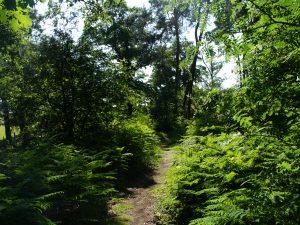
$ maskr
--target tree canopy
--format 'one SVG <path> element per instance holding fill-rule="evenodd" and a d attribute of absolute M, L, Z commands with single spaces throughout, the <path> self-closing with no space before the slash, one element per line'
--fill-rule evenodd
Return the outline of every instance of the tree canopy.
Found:
<path fill-rule="evenodd" d="M 0 142 L 0 225 L 7 225 L 74 225 L 111 224 L 111 206 L 116 199 L 126 195 L 126 189 L 134 178 L 148 174 L 157 164 L 162 146 L 166 143 L 173 144 L 177 153 L 165 183 L 158 191 L 156 212 L 158 224 L 173 225 L 282 224 L 298 225 L 300 221 L 299 205 L 300 96 L 300 2 L 296 0 L 170 0 L 149 0 L 150 8 L 129 7 L 124 0 L 48 1 L 48 12 L 41 16 L 35 8 L 37 0 L 0 0 L 0 127 L 4 137 Z M 235 62 L 234 72 L 238 82 L 230 88 L 224 88 L 224 65 Z M 83 26 L 81 31 L 75 31 L 79 20 Z"/>

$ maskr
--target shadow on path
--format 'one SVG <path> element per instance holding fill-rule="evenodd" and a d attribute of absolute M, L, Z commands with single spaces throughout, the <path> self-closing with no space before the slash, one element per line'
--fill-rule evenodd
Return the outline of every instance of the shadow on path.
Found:
<path fill-rule="evenodd" d="M 155 225 L 155 216 L 153 211 L 153 207 L 156 200 L 151 191 L 159 185 L 163 184 L 165 175 L 167 171 L 171 165 L 174 152 L 172 151 L 162 151 L 162 159 L 158 168 L 154 170 L 153 174 L 149 174 L 143 177 L 144 178 L 137 179 L 135 185 L 132 185 L 127 189 L 129 193 L 126 200 L 133 207 L 127 211 L 129 216 L 133 219 L 130 225 Z"/>

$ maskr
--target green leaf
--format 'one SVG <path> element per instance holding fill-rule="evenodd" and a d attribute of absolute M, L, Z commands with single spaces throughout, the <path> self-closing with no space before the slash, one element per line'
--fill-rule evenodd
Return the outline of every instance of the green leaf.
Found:
<path fill-rule="evenodd" d="M 282 163 L 277 165 L 277 168 L 279 168 L 281 173 L 291 171 L 292 169 L 292 165 L 290 163 L 286 162 L 282 162 Z"/>

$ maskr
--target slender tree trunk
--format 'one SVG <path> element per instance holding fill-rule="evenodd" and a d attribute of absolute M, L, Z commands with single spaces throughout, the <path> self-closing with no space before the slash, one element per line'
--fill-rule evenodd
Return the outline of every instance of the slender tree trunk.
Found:
<path fill-rule="evenodd" d="M 188 119 L 192 118 L 191 117 L 191 112 L 192 96 L 193 82 L 192 80 L 189 80 L 187 84 L 185 89 L 184 102 L 184 107 L 185 117 Z"/>
<path fill-rule="evenodd" d="M 64 115 L 64 122 L 63 120 L 64 128 L 64 134 L 66 138 L 67 141 L 72 142 L 74 141 L 74 112 L 73 91 L 72 87 L 66 87 L 66 86 L 63 81 L 63 78 L 61 78 L 61 93 L 63 102 L 63 106 L 62 110 Z"/>
<path fill-rule="evenodd" d="M 187 110 L 187 119 L 190 119 L 192 115 L 191 108 L 192 103 L 192 99 L 193 87 L 196 76 L 196 70 L 197 64 L 198 52 L 198 50 L 193 59 L 193 61 L 190 67 L 191 79 L 189 81 L 188 95 Z"/>
<path fill-rule="evenodd" d="M 67 102 L 67 104 L 65 104 L 65 111 L 66 125 L 66 129 L 67 139 L 71 142 L 75 141 L 74 140 L 74 111 L 72 103 L 71 104 Z M 67 105 L 69 106 L 66 106 Z"/>
<path fill-rule="evenodd" d="M 128 116 L 132 116 L 133 112 L 133 104 L 130 102 L 128 102 L 127 105 L 127 114 Z"/>
<path fill-rule="evenodd" d="M 26 104 L 24 100 L 24 99 L 23 95 L 19 100 L 19 106 L 18 106 L 16 114 L 17 118 L 17 125 L 19 126 L 20 130 L 20 136 L 22 139 L 22 143 L 23 147 L 27 146 L 29 144 L 30 140 L 29 133 L 28 129 L 26 129 Z"/>
<path fill-rule="evenodd" d="M 242 65 L 242 61 L 240 57 L 240 55 L 238 55 L 237 60 L 238 58 L 237 62 L 238 68 L 239 77 L 239 81 L 240 87 L 243 87 L 242 82 L 243 78 L 244 80 L 244 75 Z"/>
<path fill-rule="evenodd" d="M 20 98 L 18 98 L 18 101 L 19 103 L 16 110 L 17 125 L 18 125 L 20 129 L 20 133 L 22 133 L 25 129 L 26 125 L 26 121 L 25 117 L 26 118 L 25 114 L 26 110 L 26 105 L 25 100 L 23 95 L 22 94 Z"/>
<path fill-rule="evenodd" d="M 6 139 L 10 144 L 12 140 L 11 130 L 11 126 L 9 114 L 9 108 L 7 100 L 4 96 L 2 99 L 2 103 L 3 113 L 4 121 L 5 131 Z"/>
<path fill-rule="evenodd" d="M 183 106 L 185 113 L 185 115 L 187 119 L 190 119 L 192 115 L 191 109 L 192 101 L 192 97 L 193 85 L 196 77 L 196 73 L 197 61 L 198 57 L 199 47 L 196 48 L 195 55 L 194 55 L 192 63 L 189 70 L 190 74 L 189 79 L 188 79 L 185 91 Z M 198 22 L 195 28 L 195 40 L 196 46 L 198 45 L 197 44 L 202 38 L 202 32 L 198 38 L 198 29 L 200 24 Z"/>
<path fill-rule="evenodd" d="M 175 72 L 175 88 L 174 92 L 175 98 L 175 114 L 177 117 L 178 113 L 178 93 L 180 86 L 180 48 L 181 47 L 180 42 L 179 22 L 179 14 L 177 9 L 174 9 L 175 23 L 175 27 L 176 45 L 176 52 L 175 61 L 176 65 Z"/>
<path fill-rule="evenodd" d="M 211 58 L 210 61 L 210 72 L 211 84 L 211 88 L 214 88 L 215 84 L 214 73 L 213 58 Z"/>
<path fill-rule="evenodd" d="M 231 18 L 230 20 L 232 12 L 232 8 L 231 1 L 229 0 L 225 0 L 225 4 L 226 18 L 227 27 L 230 28 L 232 27 L 231 20 Z"/>

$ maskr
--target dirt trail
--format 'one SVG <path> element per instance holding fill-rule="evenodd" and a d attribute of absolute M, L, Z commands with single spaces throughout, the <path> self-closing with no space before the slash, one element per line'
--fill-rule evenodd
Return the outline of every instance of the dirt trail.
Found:
<path fill-rule="evenodd" d="M 162 154 L 162 159 L 158 168 L 154 172 L 154 174 L 150 177 L 147 178 L 148 182 L 140 181 L 145 183 L 142 187 L 138 187 L 128 188 L 131 193 L 126 201 L 132 205 L 132 209 L 127 213 L 132 217 L 133 221 L 130 225 L 155 225 L 155 217 L 152 209 L 155 203 L 155 198 L 152 193 L 152 190 L 163 183 L 163 179 L 166 172 L 171 165 L 174 152 L 172 151 L 164 151 Z"/>

